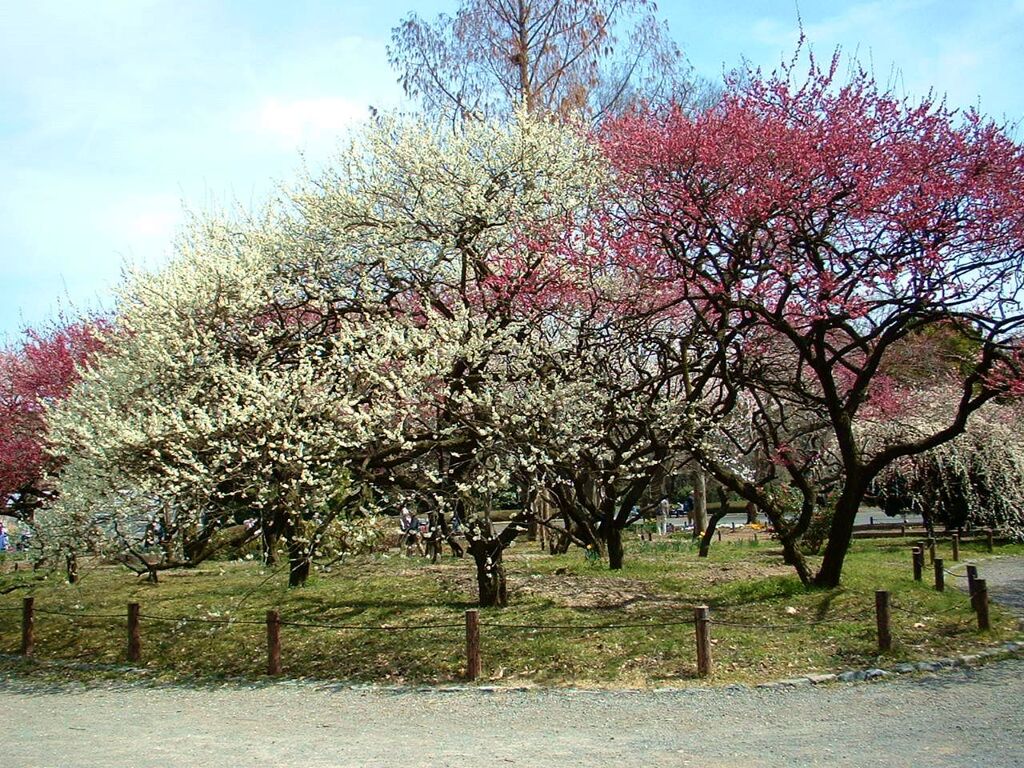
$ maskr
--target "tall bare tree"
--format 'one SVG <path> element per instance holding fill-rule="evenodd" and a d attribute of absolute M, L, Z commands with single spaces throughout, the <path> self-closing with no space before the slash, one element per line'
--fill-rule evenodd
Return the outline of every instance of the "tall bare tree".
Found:
<path fill-rule="evenodd" d="M 408 96 L 418 98 L 426 112 L 454 119 L 498 117 L 522 105 L 530 112 L 564 117 L 582 115 L 594 121 L 609 113 L 618 111 L 641 95 L 646 100 L 689 95 L 696 90 L 684 58 L 668 34 L 665 22 L 657 20 L 654 0 L 463 0 L 455 16 L 440 15 L 432 24 L 411 13 L 392 33 L 389 57 Z"/>

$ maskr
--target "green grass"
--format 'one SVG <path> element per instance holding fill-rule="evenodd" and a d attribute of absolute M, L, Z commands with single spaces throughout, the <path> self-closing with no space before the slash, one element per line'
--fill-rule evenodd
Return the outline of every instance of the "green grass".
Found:
<path fill-rule="evenodd" d="M 657 542 L 628 541 L 625 568 L 617 573 L 587 562 L 580 551 L 553 557 L 523 542 L 506 557 L 512 606 L 481 611 L 484 680 L 549 685 L 627 686 L 672 685 L 696 679 L 693 631 L 693 606 L 706 603 L 712 610 L 716 682 L 753 681 L 966 653 L 1016 635 L 1016 619 L 992 606 L 993 631 L 980 634 L 965 595 L 948 587 L 944 594 L 912 580 L 908 540 L 868 540 L 855 542 L 838 590 L 806 590 L 782 561 L 773 541 L 715 543 L 709 559 L 698 559 L 696 547 L 681 535 Z M 143 660 L 140 666 L 157 678 L 260 678 L 266 666 L 265 614 L 275 608 L 286 623 L 386 627 L 380 630 L 285 626 L 282 630 L 283 673 L 290 676 L 366 682 L 443 683 L 459 681 L 463 673 L 464 611 L 475 604 L 473 563 L 447 558 L 434 567 L 424 560 L 393 556 L 357 558 L 311 578 L 305 588 L 288 590 L 285 574 L 250 562 L 223 562 L 163 575 L 159 584 L 149 584 L 114 566 L 88 564 L 79 585 L 23 570 L 0 574 L 0 602 L 0 652 L 16 653 L 20 642 L 20 597 L 31 593 L 36 599 L 36 658 L 117 665 L 124 660 L 126 603 L 141 603 Z M 892 592 L 894 649 L 881 659 L 876 651 L 874 590 Z M 0 668 L 32 675 L 34 667 L 7 659 Z M 963 559 L 984 555 L 984 544 L 963 546 Z M 1024 546 L 997 547 L 997 554 L 1024 554 Z M 409 630 L 405 626 L 448 623 L 451 627 Z M 614 623 L 640 626 L 594 630 Z M 942 544 L 940 553 L 951 566 L 951 555 Z M 571 625 L 574 629 L 547 629 L 548 625 Z M 221 622 L 176 621 L 181 617 Z M 77 614 L 74 619 L 45 611 Z"/>

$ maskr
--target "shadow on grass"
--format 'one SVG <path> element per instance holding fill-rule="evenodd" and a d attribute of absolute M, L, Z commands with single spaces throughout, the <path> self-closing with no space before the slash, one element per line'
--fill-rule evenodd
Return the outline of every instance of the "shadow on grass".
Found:
<path fill-rule="evenodd" d="M 756 581 L 752 580 L 739 581 L 723 586 L 719 594 L 708 601 L 709 607 L 714 608 L 734 607 L 797 595 L 805 594 L 809 591 L 796 576 L 775 576 Z"/>
<path fill-rule="evenodd" d="M 833 601 L 839 596 L 843 594 L 842 588 L 819 588 L 815 589 L 813 587 L 810 591 L 818 591 L 823 598 L 815 610 L 815 619 L 820 621 L 827 618 L 831 610 Z"/>

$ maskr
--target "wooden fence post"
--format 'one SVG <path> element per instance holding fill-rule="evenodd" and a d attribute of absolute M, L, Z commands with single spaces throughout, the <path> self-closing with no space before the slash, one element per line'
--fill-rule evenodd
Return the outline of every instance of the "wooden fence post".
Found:
<path fill-rule="evenodd" d="M 139 603 L 129 603 L 127 617 L 128 622 L 127 627 L 128 636 L 127 655 L 128 662 L 139 662 L 141 659 L 141 643 L 139 619 L 140 617 L 140 607 Z"/>
<path fill-rule="evenodd" d="M 878 642 L 878 647 L 880 652 L 890 651 L 892 644 L 890 602 L 890 594 L 888 591 L 878 590 L 875 594 L 876 618 Z"/>
<path fill-rule="evenodd" d="M 972 601 L 977 614 L 978 626 L 980 630 L 990 630 L 990 625 L 988 605 L 987 585 L 985 579 L 979 579 L 975 581 L 975 588 Z"/>
<path fill-rule="evenodd" d="M 912 550 L 913 577 L 915 581 L 922 581 L 923 559 L 923 552 L 920 547 L 914 546 Z"/>
<path fill-rule="evenodd" d="M 468 609 L 465 613 L 466 637 L 466 651 L 467 659 L 466 676 L 469 681 L 477 680 L 481 670 L 480 647 L 479 614 L 478 609 Z"/>
<path fill-rule="evenodd" d="M 936 543 L 934 538 L 928 538 L 927 543 L 928 550 L 929 556 L 929 564 L 934 564 L 936 557 Z"/>
<path fill-rule="evenodd" d="M 281 661 L 280 628 L 280 616 L 278 610 L 268 610 L 266 615 L 267 631 L 268 655 L 268 675 L 274 676 L 282 673 Z"/>
<path fill-rule="evenodd" d="M 994 533 L 992 528 L 988 528 L 986 532 L 986 537 L 987 549 L 989 553 L 993 552 L 994 546 Z"/>
<path fill-rule="evenodd" d="M 934 582 L 936 591 L 944 591 L 944 561 L 940 558 L 936 558 L 934 561 Z"/>
<path fill-rule="evenodd" d="M 704 678 L 712 675 L 713 665 L 711 646 L 709 606 L 699 606 L 694 609 L 696 640 L 698 677 Z"/>
<path fill-rule="evenodd" d="M 951 537 L 952 549 L 952 557 L 954 562 L 958 562 L 960 558 L 960 538 L 957 533 L 953 533 Z"/>
<path fill-rule="evenodd" d="M 978 579 L 977 565 L 970 564 L 966 566 L 966 572 L 968 588 L 968 593 L 973 597 L 975 590 L 975 585 Z"/>
<path fill-rule="evenodd" d="M 34 597 L 23 597 L 21 654 L 24 656 L 32 656 L 34 651 Z"/>

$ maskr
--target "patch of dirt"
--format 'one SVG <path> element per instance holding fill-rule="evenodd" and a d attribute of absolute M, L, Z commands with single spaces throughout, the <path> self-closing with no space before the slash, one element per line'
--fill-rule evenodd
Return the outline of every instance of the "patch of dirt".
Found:
<path fill-rule="evenodd" d="M 518 573 L 511 572 L 507 575 L 510 601 L 527 596 L 535 596 L 569 608 L 586 609 L 619 609 L 628 611 L 639 610 L 643 605 L 683 603 L 674 597 L 659 594 L 643 581 L 614 577 L 596 579 L 588 575 L 567 574 L 549 575 Z M 470 596 L 475 595 L 477 590 L 475 574 L 471 568 L 456 570 L 438 570 L 434 574 L 444 589 Z"/>
<path fill-rule="evenodd" d="M 699 587 L 690 595 L 666 593 L 644 580 L 598 574 L 532 574 L 510 569 L 508 575 L 509 597 L 512 602 L 521 597 L 534 596 L 567 608 L 601 610 L 622 610 L 629 613 L 638 613 L 653 605 L 665 608 L 677 607 L 684 608 L 693 605 L 700 591 Z M 788 566 L 753 562 L 745 563 L 713 564 L 702 573 L 692 573 L 702 583 L 712 586 L 734 581 L 790 574 L 793 570 Z M 429 569 L 444 589 L 471 599 L 477 594 L 476 574 L 472 568 L 444 568 L 435 566 Z"/>
<path fill-rule="evenodd" d="M 596 579 L 588 575 L 562 574 L 558 575 L 546 575 L 520 576 L 513 588 L 516 594 L 538 596 L 569 608 L 607 610 L 613 609 L 634 612 L 652 604 L 683 604 L 677 597 L 661 594 L 655 591 L 646 582 L 620 577 L 608 577 Z"/>
<path fill-rule="evenodd" d="M 724 564 L 715 564 L 704 573 L 702 581 L 711 586 L 737 581 L 776 576 L 790 575 L 795 573 L 792 567 L 784 564 L 769 563 L 763 562 L 739 562 Z"/>

